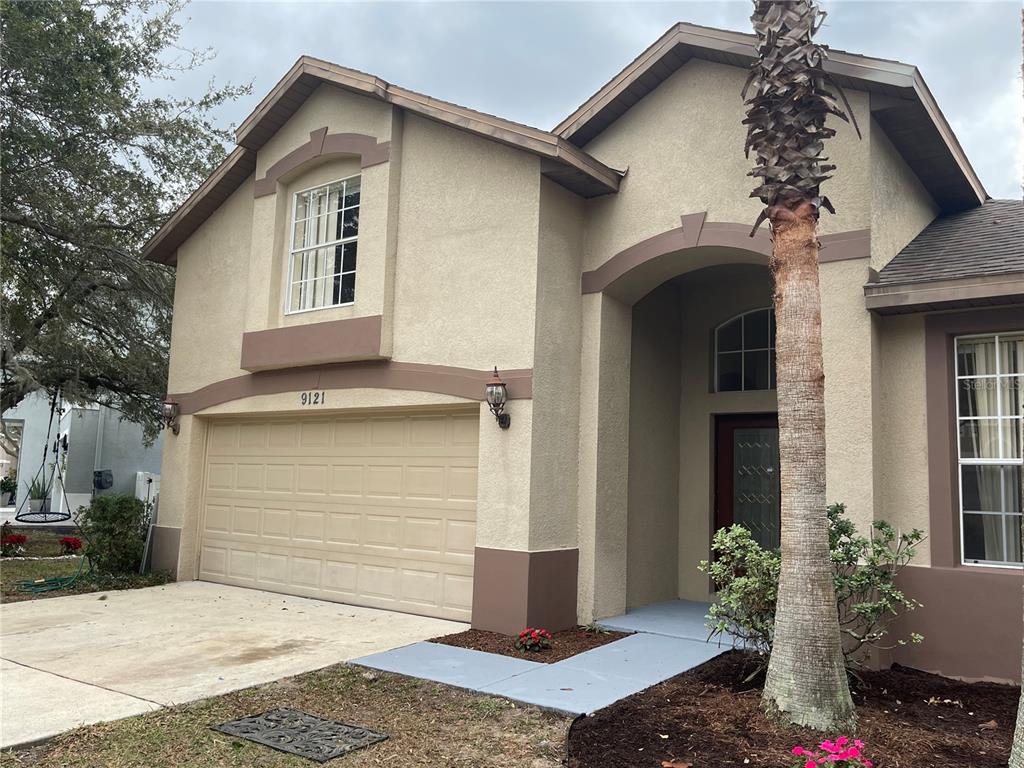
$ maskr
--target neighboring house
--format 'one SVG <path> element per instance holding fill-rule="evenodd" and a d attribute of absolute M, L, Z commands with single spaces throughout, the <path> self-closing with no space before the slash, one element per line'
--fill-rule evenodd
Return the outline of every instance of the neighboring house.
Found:
<path fill-rule="evenodd" d="M 178 267 L 168 397 L 180 407 L 180 433 L 167 439 L 155 557 L 179 576 L 463 620 L 508 633 L 530 624 L 557 629 L 659 600 L 710 600 L 708 580 L 697 571 L 716 526 L 745 521 L 767 545 L 779 537 L 776 407 L 768 231 L 748 236 L 761 204 L 751 198 L 740 92 L 755 51 L 748 35 L 680 23 L 550 133 L 414 93 L 366 74 L 303 56 L 239 128 L 235 150 L 147 245 L 148 258 Z M 990 200 L 915 67 L 834 51 L 827 67 L 845 89 L 862 135 L 843 122 L 826 152 L 839 167 L 827 190 L 839 213 L 822 217 L 821 281 L 826 378 L 828 499 L 845 502 L 864 533 L 874 518 L 928 531 L 928 541 L 904 582 L 925 605 L 904 624 L 928 640 L 894 652 L 900 662 L 965 677 L 1015 678 L 1020 654 L 1019 445 L 1019 374 L 1024 373 L 1024 215 L 1020 202 Z M 494 365 L 508 386 L 511 427 L 501 430 L 482 399 Z"/>
<path fill-rule="evenodd" d="M 158 495 L 163 434 L 159 435 L 152 446 L 144 445 L 142 426 L 122 419 L 118 411 L 105 407 L 64 405 L 62 414 L 51 416 L 51 400 L 44 392 L 34 392 L 3 414 L 5 424 L 20 427 L 22 432 L 18 455 L 12 459 L 17 471 L 18 491 L 12 507 L 4 511 L 3 520 L 13 520 L 18 511 L 27 509 L 28 490 L 34 479 L 41 476 L 45 450 L 46 478 L 53 478 L 55 455 L 53 447 L 61 436 L 68 437 L 64 469 L 51 496 L 51 508 L 75 514 L 80 506 L 87 506 L 92 498 L 94 471 L 109 470 L 112 484 L 99 493 L 125 493 L 153 499 Z M 59 481 L 62 476 L 64 494 L 60 490 Z M 151 485 L 144 482 L 151 477 L 154 481 Z M 139 472 L 144 474 L 140 484 Z"/>

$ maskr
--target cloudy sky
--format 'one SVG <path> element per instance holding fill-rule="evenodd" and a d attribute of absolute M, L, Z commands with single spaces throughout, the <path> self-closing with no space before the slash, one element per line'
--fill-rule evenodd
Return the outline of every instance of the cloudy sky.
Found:
<path fill-rule="evenodd" d="M 172 85 L 175 92 L 198 95 L 210 80 L 253 84 L 253 94 L 223 109 L 217 117 L 225 123 L 239 123 L 301 54 L 309 54 L 377 75 L 385 80 L 443 99 L 539 127 L 552 128 L 678 20 L 745 31 L 749 30 L 749 1 L 627 3 L 605 2 L 541 3 L 468 2 L 374 3 L 308 2 L 231 2 L 192 0 L 182 41 L 185 46 L 216 49 L 217 59 Z M 830 14 L 820 38 L 837 49 L 917 64 L 991 196 L 1020 198 L 1024 147 L 1022 124 L 1020 2 L 904 2 L 824 0 Z"/>

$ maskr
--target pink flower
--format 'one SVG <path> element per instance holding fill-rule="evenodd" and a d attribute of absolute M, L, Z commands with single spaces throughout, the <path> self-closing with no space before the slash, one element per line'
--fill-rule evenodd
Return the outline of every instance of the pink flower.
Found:
<path fill-rule="evenodd" d="M 797 756 L 804 755 L 807 751 L 801 746 L 796 746 L 792 748 L 791 753 Z"/>
<path fill-rule="evenodd" d="M 806 761 L 804 768 L 817 768 L 817 766 L 814 760 L 812 759 L 811 759 Z"/>

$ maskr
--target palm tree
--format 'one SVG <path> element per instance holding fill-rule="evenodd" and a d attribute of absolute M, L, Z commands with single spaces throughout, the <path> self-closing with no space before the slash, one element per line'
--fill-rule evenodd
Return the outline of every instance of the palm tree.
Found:
<path fill-rule="evenodd" d="M 782 560 L 774 639 L 763 696 L 764 707 L 790 722 L 828 732 L 851 728 L 856 718 L 844 665 L 828 545 L 825 487 L 825 417 L 818 260 L 817 220 L 822 207 L 834 213 L 831 203 L 818 190 L 835 166 L 824 164 L 824 141 L 836 133 L 825 125 L 828 114 L 847 120 L 833 93 L 834 86 L 823 68 L 826 50 L 812 40 L 825 15 L 814 0 L 773 1 L 754 0 L 753 26 L 757 36 L 757 58 L 742 94 L 747 104 L 746 152 L 756 154 L 756 167 L 749 173 L 761 182 L 751 194 L 766 204 L 753 229 L 767 219 L 772 229 L 773 251 L 769 265 L 774 281 L 781 486 Z"/>

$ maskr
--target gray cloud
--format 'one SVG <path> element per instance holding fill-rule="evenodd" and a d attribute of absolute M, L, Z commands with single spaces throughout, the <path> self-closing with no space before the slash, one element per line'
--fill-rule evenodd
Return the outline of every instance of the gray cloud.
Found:
<path fill-rule="evenodd" d="M 182 43 L 192 47 L 211 47 L 219 51 L 216 60 L 172 84 L 173 92 L 198 94 L 210 80 L 254 83 L 254 95 L 224 108 L 217 117 L 225 123 L 239 123 L 301 54 L 312 54 L 431 95 L 539 127 L 551 128 L 650 44 L 673 23 L 680 20 L 747 31 L 748 2 L 597 3 L 415 3 L 199 2 L 190 6 Z M 1020 5 L 1015 2 L 826 2 L 830 15 L 821 37 L 834 48 L 917 64 L 991 196 L 1020 197 L 1024 146 L 1020 70 Z"/>

